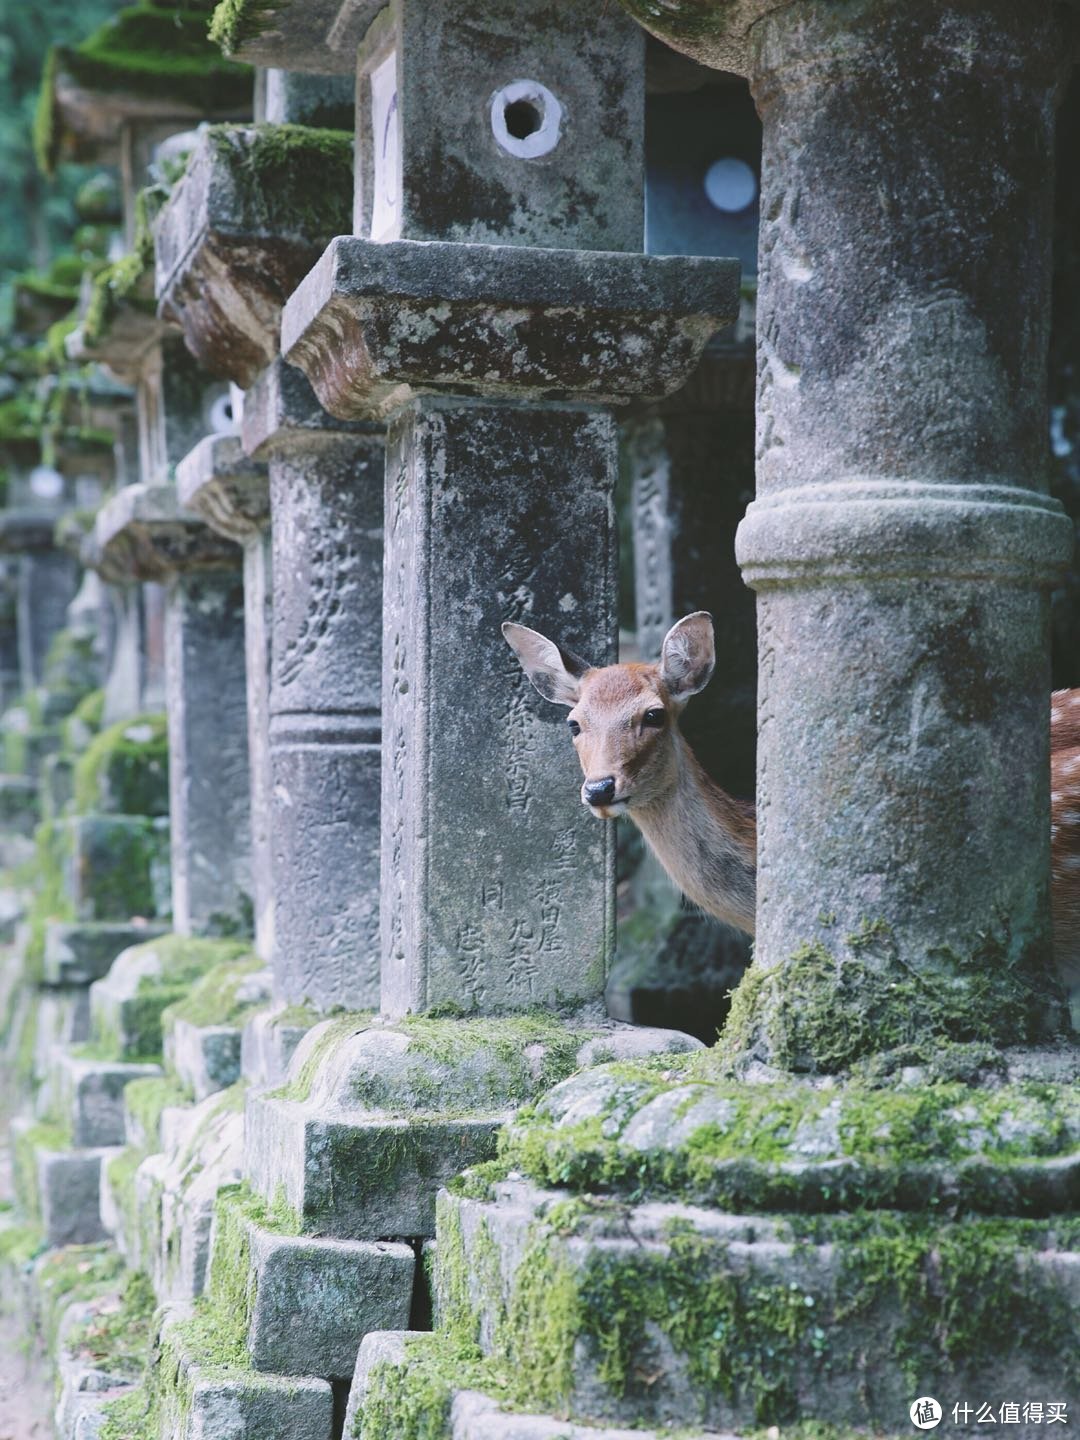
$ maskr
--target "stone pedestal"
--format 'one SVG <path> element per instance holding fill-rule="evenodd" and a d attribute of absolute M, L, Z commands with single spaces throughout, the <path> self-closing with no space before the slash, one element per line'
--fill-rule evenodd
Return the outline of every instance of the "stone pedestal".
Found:
<path fill-rule="evenodd" d="M 169 724 L 173 913 L 176 929 L 182 933 L 233 933 L 251 929 L 251 869 L 243 593 L 239 549 L 180 507 L 175 486 L 126 486 L 99 513 L 94 534 L 105 578 L 167 582 L 165 621 L 165 667 Z"/>
<path fill-rule="evenodd" d="M 57 517 L 54 512 L 23 509 L 0 511 L 0 552 L 16 556 L 15 599 L 19 674 L 21 687 L 25 692 L 40 684 L 44 674 L 45 659 L 52 639 L 66 624 L 68 606 L 75 596 L 78 583 L 78 564 L 69 554 L 54 544 L 54 530 Z"/>
<path fill-rule="evenodd" d="M 361 1008 L 377 1004 L 379 977 L 379 838 L 380 714 L 383 440 L 373 426 L 343 424 L 323 412 L 302 376 L 280 363 L 263 373 L 245 401 L 243 443 L 251 455 L 268 462 L 272 521 L 273 627 L 269 725 L 271 870 L 274 905 L 274 969 L 276 993 L 291 1001 Z M 266 556 L 254 562 L 262 572 Z"/>

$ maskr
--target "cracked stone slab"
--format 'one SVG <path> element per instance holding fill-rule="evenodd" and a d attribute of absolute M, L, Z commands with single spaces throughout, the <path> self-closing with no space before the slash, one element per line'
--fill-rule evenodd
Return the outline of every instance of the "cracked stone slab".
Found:
<path fill-rule="evenodd" d="M 238 547 L 205 524 L 202 519 L 182 507 L 174 484 L 139 484 L 122 487 L 98 512 L 93 534 L 97 568 L 102 577 L 115 583 L 129 583 L 136 580 L 162 582 L 179 571 L 240 566 L 242 557 Z"/>
<path fill-rule="evenodd" d="M 281 344 L 283 357 L 306 373 L 325 409 L 345 419 L 383 417 L 419 393 L 441 393 L 618 404 L 643 394 L 658 398 L 681 386 L 696 365 L 710 336 L 738 316 L 739 262 L 723 259 L 400 240 L 380 244 L 354 237 L 337 237 L 288 301 L 283 315 Z"/>
<path fill-rule="evenodd" d="M 270 502 L 268 473 L 265 466 L 245 455 L 239 437 L 215 433 L 200 441 L 177 466 L 176 481 L 180 505 L 197 515 L 219 533 L 241 544 L 258 536 L 270 523 Z"/>

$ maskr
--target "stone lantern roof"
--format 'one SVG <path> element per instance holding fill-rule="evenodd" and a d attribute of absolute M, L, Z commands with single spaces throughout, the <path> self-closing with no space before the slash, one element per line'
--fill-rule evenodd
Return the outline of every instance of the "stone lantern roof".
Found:
<path fill-rule="evenodd" d="M 321 74 L 350 73 L 354 70 L 356 50 L 378 12 L 384 8 L 384 0 L 220 0 L 214 11 L 210 35 L 230 57 L 261 66 Z"/>
<path fill-rule="evenodd" d="M 145 2 L 122 10 L 76 47 L 53 47 L 46 62 L 35 125 L 35 147 L 41 169 L 50 174 L 61 161 L 113 161 L 118 158 L 121 130 L 129 122 L 182 124 L 205 119 L 242 118 L 250 109 L 253 76 L 247 67 L 225 59 L 206 36 L 208 13 L 194 0 L 184 9 Z"/>

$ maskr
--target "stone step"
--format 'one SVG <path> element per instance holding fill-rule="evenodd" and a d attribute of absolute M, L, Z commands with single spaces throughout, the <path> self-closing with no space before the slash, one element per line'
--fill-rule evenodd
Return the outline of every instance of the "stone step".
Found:
<path fill-rule="evenodd" d="M 495 1020 L 412 1017 L 393 1023 L 363 1013 L 329 1020 L 311 1030 L 296 1048 L 285 1087 L 248 1095 L 246 1172 L 253 1189 L 269 1204 L 281 1193 L 305 1231 L 342 1238 L 417 1237 L 434 1235 L 434 1200 L 438 1187 L 465 1168 L 495 1156 L 497 1131 L 516 1111 L 582 1065 L 647 1053 L 675 1054 L 702 1049 L 700 1042 L 674 1032 L 613 1026 L 572 1027 L 557 1019 L 527 1016 Z"/>
<path fill-rule="evenodd" d="M 148 1337 L 144 1328 L 136 1354 L 123 1343 L 131 1338 L 123 1335 L 123 1294 L 118 1290 L 90 1300 L 78 1300 L 66 1308 L 60 1322 L 55 1357 L 58 1396 L 54 1417 L 55 1440 L 86 1440 L 99 1432 L 106 1406 L 131 1390 L 140 1377 Z"/>
<path fill-rule="evenodd" d="M 294 1053 L 306 1033 L 321 1021 L 321 1016 L 310 1007 L 280 1004 L 253 1014 L 244 1024 L 241 1041 L 241 1069 L 243 1076 L 252 1086 L 268 1087 L 283 1085 Z"/>
<path fill-rule="evenodd" d="M 372 1332 L 361 1342 L 350 1390 L 343 1433 L 347 1440 L 382 1440 L 388 1433 L 384 1407 L 387 1401 L 392 1412 L 397 1398 L 410 1394 L 409 1414 L 414 1424 L 422 1424 L 424 1436 L 444 1435 L 446 1440 L 661 1440 L 673 1432 L 665 1430 L 586 1425 L 547 1415 L 529 1414 L 507 1408 L 497 1399 L 474 1389 L 458 1388 L 447 1377 L 455 1371 L 442 1360 L 440 1336 L 419 1332 Z M 679 1425 L 678 1440 L 735 1440 L 730 1433 L 698 1430 Z M 373 1403 L 365 1425 L 364 1404 L 371 1389 Z M 427 1407 L 418 1415 L 417 1402 L 423 1395 Z"/>
<path fill-rule="evenodd" d="M 45 934 L 44 981 L 51 985 L 86 986 L 106 976 L 115 959 L 126 949 L 150 941 L 167 933 L 167 928 L 161 924 L 103 922 L 78 924 L 53 921 L 47 923 Z"/>
<path fill-rule="evenodd" d="M 161 1149 L 151 1153 L 132 1145 L 113 1156 L 104 1168 L 102 1191 L 102 1219 L 131 1267 L 146 1270 L 160 1300 L 192 1300 L 204 1291 L 209 1263 L 214 1205 L 220 1188 L 240 1182 L 244 1136 L 241 1087 L 235 1087 L 188 1108 L 169 1107 L 160 1112 Z"/>
<path fill-rule="evenodd" d="M 76 919 L 83 921 L 128 921 L 133 917 L 168 918 L 171 908 L 169 820 L 162 818 L 101 814 L 79 816 L 54 822 L 54 853 L 62 864 L 65 890 L 72 903 Z"/>
<path fill-rule="evenodd" d="M 187 996 L 169 1006 L 162 1016 L 165 1059 L 170 1069 L 198 1100 L 235 1083 L 241 1076 L 241 1042 L 244 1023 L 257 1011 L 271 1002 L 271 973 L 257 956 L 250 955 L 214 967 L 194 985 Z"/>
<path fill-rule="evenodd" d="M 41 1227 L 46 1244 L 51 1247 L 94 1243 L 107 1237 L 100 1214 L 100 1184 L 102 1164 L 118 1152 L 110 1147 L 75 1149 L 70 1147 L 70 1138 L 62 1128 L 20 1117 L 11 1121 L 14 1174 L 17 1194 L 25 1214 Z"/>
<path fill-rule="evenodd" d="M 416 1257 L 412 1247 L 400 1243 L 321 1239 L 297 1234 L 295 1217 L 275 1215 L 247 1191 L 239 1190 L 220 1194 L 215 1212 L 209 1292 L 244 1315 L 248 1355 L 255 1370 L 292 1375 L 318 1375 L 328 1379 L 346 1379 L 352 1374 L 358 1346 L 367 1332 L 406 1325 L 412 1301 Z"/>
<path fill-rule="evenodd" d="M 21 774 L 0 774 L 0 827 L 5 831 L 28 837 L 32 836 L 40 817 L 40 800 L 38 783 L 32 776 Z"/>
<path fill-rule="evenodd" d="M 317 1378 L 269 1375 L 252 1370 L 238 1356 L 236 1363 L 222 1362 L 218 1334 L 211 1333 L 201 1306 L 172 1305 L 165 1308 L 160 1331 L 161 1361 L 154 1371 L 162 1440 L 264 1440 L 271 1435 L 295 1440 L 331 1440 L 334 1429 L 334 1396 L 329 1382 Z"/>
<path fill-rule="evenodd" d="M 510 1180 L 495 1185 L 490 1201 L 440 1195 L 435 1269 L 436 1313 L 443 1329 L 471 1336 L 515 1378 L 520 1402 L 594 1423 L 674 1425 L 695 1421 L 712 1429 L 735 1429 L 808 1420 L 844 1427 L 894 1428 L 917 1393 L 1002 1403 L 1061 1400 L 1080 1347 L 1080 1229 L 1072 1217 L 1027 1221 L 967 1216 L 960 1220 L 892 1212 L 794 1217 L 739 1215 L 673 1202 L 621 1204 L 607 1197 L 579 1198 Z M 1034 1437 L 1039 1428 L 1018 1422 L 1015 1433 Z"/>
<path fill-rule="evenodd" d="M 124 1093 L 126 1086 L 135 1080 L 161 1076 L 161 1067 L 151 1063 L 131 1063 L 85 1058 L 77 1052 L 57 1048 L 52 1069 L 53 1113 L 59 1116 L 70 1133 L 74 1147 L 114 1147 L 126 1144 Z"/>
<path fill-rule="evenodd" d="M 215 966 L 249 952 L 245 942 L 203 939 L 167 934 L 123 951 L 115 960 L 107 976 L 90 986 L 91 1027 L 94 1041 L 124 1059 L 156 1059 L 162 1055 L 161 1013 L 171 1004 L 186 997 L 194 983 Z"/>

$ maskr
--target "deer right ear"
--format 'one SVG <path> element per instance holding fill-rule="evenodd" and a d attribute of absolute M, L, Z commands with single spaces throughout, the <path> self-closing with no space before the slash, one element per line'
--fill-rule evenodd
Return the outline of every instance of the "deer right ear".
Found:
<path fill-rule="evenodd" d="M 715 664 L 715 645 L 712 617 L 708 612 L 697 611 L 679 620 L 668 632 L 663 642 L 659 667 L 661 679 L 673 701 L 683 703 L 705 687 L 712 675 Z"/>
<path fill-rule="evenodd" d="M 580 695 L 580 679 L 591 666 L 574 653 L 559 646 L 539 633 L 527 627 L 505 621 L 502 626 L 503 636 L 515 653 L 525 673 L 537 691 L 547 700 L 570 707 L 576 704 Z"/>

